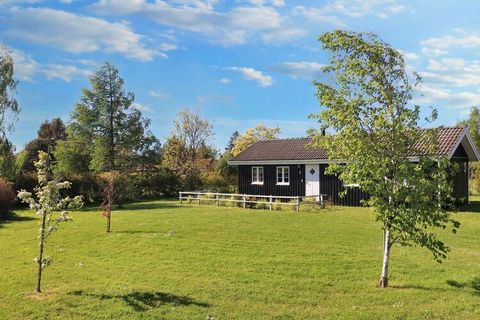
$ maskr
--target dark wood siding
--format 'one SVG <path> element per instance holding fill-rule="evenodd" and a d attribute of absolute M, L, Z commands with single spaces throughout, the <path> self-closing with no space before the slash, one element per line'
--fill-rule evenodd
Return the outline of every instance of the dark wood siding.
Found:
<path fill-rule="evenodd" d="M 461 143 L 453 154 L 451 161 L 456 162 L 458 167 L 453 177 L 453 196 L 459 201 L 463 201 L 468 202 L 469 193 L 468 186 L 468 181 L 469 177 L 468 175 L 469 169 L 468 156 Z"/>
<path fill-rule="evenodd" d="M 335 205 L 352 206 L 361 206 L 361 200 L 365 200 L 368 199 L 368 194 L 362 191 L 357 187 L 349 187 L 346 195 L 341 198 L 340 193 L 344 191 L 343 183 L 339 180 L 337 176 L 333 175 L 329 175 L 325 174 L 325 170 L 328 165 L 326 164 L 320 164 L 320 193 L 327 195 L 329 200 Z"/>
<path fill-rule="evenodd" d="M 243 194 L 260 195 L 289 196 L 305 196 L 305 165 L 278 165 L 281 166 L 288 166 L 290 169 L 290 185 L 285 186 L 276 184 L 276 171 L 277 165 L 263 165 L 264 171 L 264 181 L 263 185 L 252 184 L 252 165 L 243 165 L 239 167 L 239 193 Z"/>

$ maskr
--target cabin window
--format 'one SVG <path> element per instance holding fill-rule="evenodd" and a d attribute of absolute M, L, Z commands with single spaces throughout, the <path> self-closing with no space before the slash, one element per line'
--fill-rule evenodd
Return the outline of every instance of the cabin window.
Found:
<path fill-rule="evenodd" d="M 264 172 L 263 167 L 252 167 L 252 184 L 256 184 L 263 185 L 264 179 Z"/>
<path fill-rule="evenodd" d="M 290 180 L 289 169 L 291 169 L 287 166 L 280 166 L 282 167 L 277 167 L 277 185 L 289 185 Z"/>

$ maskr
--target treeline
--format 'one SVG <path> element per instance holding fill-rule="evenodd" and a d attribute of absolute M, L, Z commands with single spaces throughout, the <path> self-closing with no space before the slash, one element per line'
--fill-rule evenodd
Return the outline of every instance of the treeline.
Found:
<path fill-rule="evenodd" d="M 59 117 L 43 122 L 37 132 L 37 137 L 25 145 L 24 149 L 16 153 L 12 144 L 4 137 L 0 142 L 0 176 L 4 178 L 3 184 L 12 186 L 10 191 L 26 190 L 31 192 L 37 184 L 35 163 L 40 151 L 47 153 L 51 159 L 53 173 L 58 179 L 72 181 L 72 187 L 67 191 L 73 195 L 82 194 L 85 202 L 98 203 L 105 199 L 105 191 L 113 178 L 115 187 L 115 202 L 119 204 L 123 202 L 149 197 L 174 196 L 181 190 L 207 190 L 215 192 L 234 192 L 237 184 L 237 169 L 228 165 L 228 161 L 233 154 L 237 154 L 258 140 L 276 138 L 279 132 L 279 128 L 267 128 L 262 125 L 249 129 L 241 136 L 237 130 L 232 134 L 225 150 L 218 151 L 212 143 L 214 132 L 212 124 L 198 113 L 187 109 L 178 112 L 172 124 L 171 134 L 163 144 L 150 132 L 151 120 L 144 116 L 135 103 L 134 93 L 125 90 L 123 81 L 116 66 L 104 62 L 90 78 L 90 87 L 82 89 L 82 95 L 66 125 Z"/>

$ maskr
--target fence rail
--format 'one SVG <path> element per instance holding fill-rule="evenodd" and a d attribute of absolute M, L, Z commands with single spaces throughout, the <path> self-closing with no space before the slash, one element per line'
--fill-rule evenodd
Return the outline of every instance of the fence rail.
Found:
<path fill-rule="evenodd" d="M 278 200 L 290 200 L 290 202 L 282 202 L 281 205 L 286 205 L 295 206 L 295 211 L 299 213 L 301 205 L 319 205 L 324 209 L 326 202 L 326 195 L 323 194 L 306 196 L 283 196 L 261 195 L 238 194 L 228 193 L 198 192 L 196 191 L 183 191 L 179 193 L 179 200 L 181 204 L 185 200 L 190 202 L 195 201 L 199 204 L 203 201 L 210 201 L 215 202 L 216 206 L 220 206 L 220 202 L 228 202 L 241 203 L 245 209 L 248 204 L 263 204 L 268 205 L 269 209 L 273 211 L 273 204 L 279 204 L 273 201 Z M 303 201 L 311 198 L 315 199 L 315 201 Z M 260 201 L 257 199 L 266 199 L 269 201 Z"/>

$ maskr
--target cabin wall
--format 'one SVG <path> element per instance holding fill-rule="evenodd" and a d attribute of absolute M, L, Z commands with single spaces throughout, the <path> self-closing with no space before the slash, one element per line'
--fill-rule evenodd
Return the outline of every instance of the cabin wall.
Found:
<path fill-rule="evenodd" d="M 459 201 L 463 201 L 468 202 L 469 198 L 468 182 L 469 178 L 469 167 L 468 156 L 461 143 L 457 149 L 454 153 L 452 157 L 451 161 L 457 163 L 457 169 L 453 177 L 453 196 Z"/>
<path fill-rule="evenodd" d="M 260 195 L 287 196 L 305 196 L 305 165 L 281 165 L 284 166 L 289 166 L 290 174 L 290 185 L 277 185 L 276 180 L 276 171 L 277 165 L 259 165 L 264 168 L 264 181 L 263 185 L 252 184 L 252 165 L 241 165 L 239 168 L 239 193 L 243 194 Z"/>
<path fill-rule="evenodd" d="M 361 206 L 361 200 L 368 200 L 368 194 L 362 191 L 357 187 L 349 187 L 346 195 L 342 198 L 339 194 L 345 190 L 342 183 L 337 176 L 333 175 L 329 175 L 325 174 L 325 171 L 328 165 L 329 164 L 320 164 L 320 194 L 326 194 L 328 198 L 334 205 L 351 206 Z"/>

